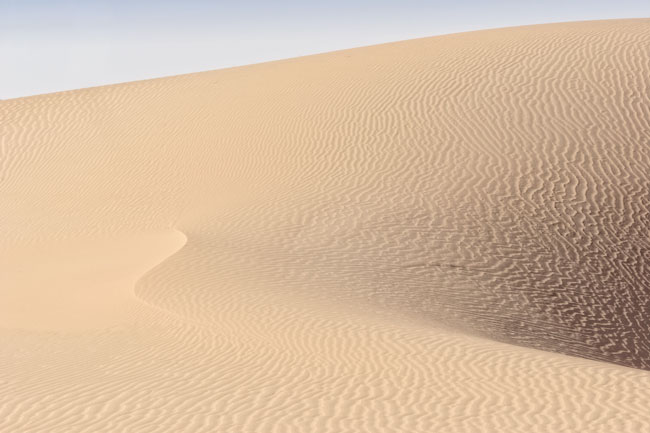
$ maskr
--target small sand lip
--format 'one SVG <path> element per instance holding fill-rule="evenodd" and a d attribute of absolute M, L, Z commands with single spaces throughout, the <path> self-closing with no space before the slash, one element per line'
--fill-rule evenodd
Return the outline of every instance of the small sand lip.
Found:
<path fill-rule="evenodd" d="M 133 286 L 140 277 L 183 247 L 186 241 L 185 235 L 180 231 L 174 230 L 169 232 L 143 233 L 100 239 L 78 239 L 13 249 L 0 255 L 0 268 L 4 270 L 0 276 L 0 327 L 52 331 L 69 331 L 95 329 L 119 324 L 125 318 L 136 299 L 133 295 Z"/>

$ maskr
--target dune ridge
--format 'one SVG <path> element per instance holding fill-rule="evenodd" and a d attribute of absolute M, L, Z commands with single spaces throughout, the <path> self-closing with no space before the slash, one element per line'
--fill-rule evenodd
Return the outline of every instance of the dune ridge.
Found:
<path fill-rule="evenodd" d="M 129 277 L 126 314 L 116 314 L 103 326 L 58 326 L 55 309 L 42 323 L 36 316 L 0 326 L 0 432 L 370 432 L 638 432 L 650 429 L 650 326 L 647 318 L 650 290 L 650 19 L 551 24 L 465 33 L 380 45 L 243 67 L 4 101 L 0 101 L 0 259 L 13 274 L 3 274 L 0 301 L 26 294 L 19 272 L 31 262 L 34 272 L 54 260 L 62 277 L 37 280 L 30 296 L 84 289 L 74 272 L 80 256 Z M 16 261 L 14 251 L 40 251 Z M 178 242 L 157 237 L 162 233 L 178 233 Z M 64 244 L 69 255 L 51 253 Z"/>

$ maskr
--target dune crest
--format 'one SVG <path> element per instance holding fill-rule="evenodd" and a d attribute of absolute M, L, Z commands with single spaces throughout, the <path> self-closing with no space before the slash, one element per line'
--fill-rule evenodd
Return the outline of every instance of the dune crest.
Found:
<path fill-rule="evenodd" d="M 0 432 L 433 432 L 650 432 L 650 207 L 650 19 L 551 24 L 465 33 L 361 48 L 249 66 L 0 102 L 0 256 L 14 291 L 1 291 L 0 352 Z M 33 281 L 22 277 L 33 256 Z M 52 305 L 71 317 L 59 323 Z M 13 295 L 22 298 L 23 312 L 10 302 Z M 82 278 L 94 279 L 91 293 Z M 126 291 L 113 291 L 113 278 Z"/>

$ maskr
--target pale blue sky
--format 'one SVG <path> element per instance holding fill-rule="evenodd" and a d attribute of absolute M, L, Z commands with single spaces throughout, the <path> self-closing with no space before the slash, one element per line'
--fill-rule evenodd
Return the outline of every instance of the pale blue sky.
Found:
<path fill-rule="evenodd" d="M 289 0 L 268 1 L 142 0 L 0 0 L 0 99 L 4 99 L 77 88 L 227 67 L 391 41 L 478 29 L 548 22 L 650 16 L 650 0 L 564 0 L 533 1 L 497 0 L 489 2 L 476 0 L 439 1 L 409 0 L 335 0 L 316 2 Z"/>

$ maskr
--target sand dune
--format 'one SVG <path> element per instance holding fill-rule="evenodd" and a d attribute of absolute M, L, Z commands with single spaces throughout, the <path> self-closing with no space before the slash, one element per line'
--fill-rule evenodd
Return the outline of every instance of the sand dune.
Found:
<path fill-rule="evenodd" d="M 368 47 L 223 70 L 3 101 L 0 107 L 0 432 L 650 432 L 650 96 L 650 20 L 617 20 L 543 25 L 465 33 Z"/>

